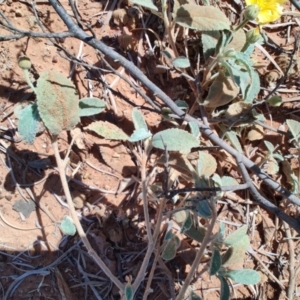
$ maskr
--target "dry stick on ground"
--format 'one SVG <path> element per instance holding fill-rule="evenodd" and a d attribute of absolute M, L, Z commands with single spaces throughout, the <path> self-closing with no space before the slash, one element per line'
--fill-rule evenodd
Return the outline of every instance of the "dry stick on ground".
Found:
<path fill-rule="evenodd" d="M 285 230 L 287 238 L 287 240 L 289 248 L 289 283 L 287 293 L 287 297 L 289 300 L 293 300 L 294 299 L 294 295 L 296 280 L 297 275 L 295 271 L 295 252 L 294 241 L 291 239 L 293 238 L 291 232 L 290 228 L 289 228 L 288 224 L 284 223 Z"/>

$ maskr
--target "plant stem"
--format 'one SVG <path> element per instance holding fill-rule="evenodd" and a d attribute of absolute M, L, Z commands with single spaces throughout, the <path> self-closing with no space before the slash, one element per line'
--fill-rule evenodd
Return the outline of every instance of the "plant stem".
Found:
<path fill-rule="evenodd" d="M 142 193 L 143 201 L 144 215 L 146 228 L 148 239 L 148 247 L 142 265 L 138 274 L 133 284 L 133 289 L 134 293 L 135 293 L 139 286 L 141 282 L 145 277 L 146 270 L 149 263 L 150 258 L 154 249 L 154 245 L 153 238 L 151 231 L 151 226 L 149 216 L 148 206 L 147 193 L 147 186 L 146 169 L 147 157 L 146 153 L 142 153 L 141 158 L 141 173 Z"/>
<path fill-rule="evenodd" d="M 76 227 L 78 233 L 89 254 L 94 260 L 106 275 L 123 293 L 124 291 L 124 285 L 114 276 L 110 270 L 103 261 L 97 254 L 94 250 L 89 242 L 80 222 L 75 209 L 70 192 L 66 177 L 65 169 L 66 165 L 60 156 L 57 141 L 57 136 L 52 136 L 52 146 L 54 150 L 54 153 L 57 164 L 62 185 L 69 207 L 71 216 Z"/>
<path fill-rule="evenodd" d="M 208 244 L 210 243 L 213 230 L 214 227 L 217 219 L 217 213 L 215 204 L 214 203 L 210 206 L 212 213 L 212 219 L 208 227 L 200 248 L 192 265 L 190 270 L 180 291 L 177 297 L 176 296 L 176 300 L 180 300 L 184 299 L 184 296 L 187 289 L 197 269 Z"/>

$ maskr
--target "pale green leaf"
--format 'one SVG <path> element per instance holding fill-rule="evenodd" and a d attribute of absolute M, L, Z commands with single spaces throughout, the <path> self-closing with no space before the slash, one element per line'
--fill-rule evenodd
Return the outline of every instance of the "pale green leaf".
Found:
<path fill-rule="evenodd" d="M 208 177 L 212 175 L 216 172 L 217 167 L 217 163 L 215 159 L 211 154 L 207 153 L 208 152 L 199 151 L 199 157 L 197 161 L 197 172 L 200 178 L 202 176 L 206 176 Z"/>
<path fill-rule="evenodd" d="M 100 113 L 104 110 L 106 106 L 106 102 L 98 98 L 92 97 L 90 98 L 86 98 L 80 99 L 79 104 L 79 113 L 80 117 L 89 116 L 95 115 Z"/>
<path fill-rule="evenodd" d="M 158 11 L 158 8 L 154 5 L 152 0 L 129 0 L 133 3 L 144 7 L 147 8 L 157 11 Z"/>
<path fill-rule="evenodd" d="M 105 121 L 99 121 L 91 123 L 88 127 L 83 128 L 94 132 L 108 140 L 128 140 L 128 137 L 120 128 L 113 124 Z"/>
<path fill-rule="evenodd" d="M 241 153 L 243 153 L 243 151 L 240 143 L 236 133 L 233 131 L 228 131 L 227 133 L 226 131 L 226 136 L 232 144 L 235 149 Z"/>
<path fill-rule="evenodd" d="M 128 141 L 133 142 L 137 142 L 148 138 L 152 136 L 151 132 L 150 131 L 143 128 L 138 128 L 140 129 L 135 130 L 133 134 L 129 137 Z"/>
<path fill-rule="evenodd" d="M 257 284 L 260 282 L 261 278 L 260 274 L 257 271 L 249 269 L 242 269 L 240 270 L 234 270 L 228 271 L 226 272 L 226 276 L 238 283 L 244 284 L 247 285 L 252 285 Z"/>
<path fill-rule="evenodd" d="M 242 262 L 243 262 L 245 254 L 250 245 L 250 240 L 248 236 L 244 235 L 241 239 L 228 248 L 222 259 L 222 266 L 226 267 L 235 264 Z"/>
<path fill-rule="evenodd" d="M 184 232 L 190 229 L 193 224 L 193 219 L 191 214 L 188 210 L 187 215 L 187 217 L 183 223 L 181 227 L 181 233 L 185 233 Z"/>
<path fill-rule="evenodd" d="M 183 130 L 175 128 L 171 128 L 173 129 L 169 129 L 162 131 L 161 131 L 155 134 L 152 139 L 152 145 L 156 148 L 163 149 L 161 150 L 167 149 L 167 151 L 178 151 L 182 153 L 186 154 L 190 152 L 191 148 L 200 146 L 199 145 L 199 140 L 196 138 L 191 134 Z"/>
<path fill-rule="evenodd" d="M 191 132 L 193 135 L 194 136 L 197 138 L 199 138 L 200 134 L 200 130 L 198 125 L 197 123 L 192 121 L 193 122 L 189 122 L 188 124 L 190 128 Z"/>
<path fill-rule="evenodd" d="M 58 71 L 51 70 L 42 73 L 37 82 L 36 94 L 37 98 L 37 104 L 40 117 L 51 134 L 58 136 L 63 130 L 71 130 L 80 120 L 79 115 L 78 94 L 73 82 Z"/>
<path fill-rule="evenodd" d="M 241 227 L 231 233 L 225 238 L 224 243 L 229 246 L 233 245 L 239 241 L 245 236 L 246 236 L 248 228 L 247 226 L 241 226 Z"/>
<path fill-rule="evenodd" d="M 37 131 L 40 119 L 36 104 L 30 104 L 24 108 L 20 111 L 18 125 L 18 131 L 24 141 L 30 144 L 33 144 Z"/>
<path fill-rule="evenodd" d="M 135 129 L 137 130 L 142 129 L 146 129 L 144 130 L 148 131 L 148 127 L 143 115 L 139 109 L 138 108 L 134 108 L 132 111 L 132 117 Z"/>
<path fill-rule="evenodd" d="M 75 235 L 76 231 L 76 228 L 71 217 L 67 216 L 66 215 L 59 225 L 60 228 L 63 234 L 67 235 L 71 235 L 71 236 Z"/>
<path fill-rule="evenodd" d="M 299 139 L 300 129 L 300 123 L 297 121 L 291 119 L 287 119 L 286 122 L 288 127 L 292 134 L 294 138 L 295 139 Z"/>
<path fill-rule="evenodd" d="M 172 61 L 173 66 L 177 68 L 186 68 L 190 67 L 190 62 L 188 58 L 181 56 L 180 56 L 176 58 Z"/>
<path fill-rule="evenodd" d="M 204 218 L 210 218 L 212 214 L 210 206 L 208 202 L 208 200 L 201 200 L 203 201 L 198 201 L 197 206 L 197 211 L 200 216 Z"/>
<path fill-rule="evenodd" d="M 225 29 L 229 30 L 231 24 L 224 13 L 219 9 L 215 7 L 211 6 L 202 6 L 194 4 L 185 4 L 180 7 L 175 13 L 176 14 L 175 18 L 175 22 L 180 25 L 188 28 L 202 31 L 225 30 Z"/>
<path fill-rule="evenodd" d="M 223 176 L 222 179 L 222 186 L 234 186 L 239 184 L 233 177 L 229 176 Z"/>

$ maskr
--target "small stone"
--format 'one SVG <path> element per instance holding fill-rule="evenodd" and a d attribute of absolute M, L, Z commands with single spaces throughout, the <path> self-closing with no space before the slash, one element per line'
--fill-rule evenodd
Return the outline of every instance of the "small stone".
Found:
<path fill-rule="evenodd" d="M 20 10 L 16 10 L 15 12 L 15 16 L 18 17 L 22 17 L 23 15 L 21 11 Z"/>
<path fill-rule="evenodd" d="M 74 206 L 76 209 L 80 209 L 84 207 L 86 200 L 86 195 L 77 191 L 73 193 L 73 200 Z"/>
<path fill-rule="evenodd" d="M 12 195 L 7 193 L 6 195 L 5 193 L 5 198 L 9 201 L 13 200 L 12 199 Z"/>
<path fill-rule="evenodd" d="M 52 61 L 52 63 L 57 63 L 58 61 L 58 60 L 57 56 L 53 56 Z"/>

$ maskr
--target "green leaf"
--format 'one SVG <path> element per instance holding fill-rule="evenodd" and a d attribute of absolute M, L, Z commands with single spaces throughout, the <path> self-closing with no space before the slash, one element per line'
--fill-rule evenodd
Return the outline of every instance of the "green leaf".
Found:
<path fill-rule="evenodd" d="M 133 134 L 129 137 L 128 141 L 133 142 L 137 142 L 148 138 L 152 136 L 151 132 L 150 131 L 143 128 L 138 128 L 140 129 L 135 130 Z"/>
<path fill-rule="evenodd" d="M 269 155 L 273 153 L 275 149 L 274 145 L 268 141 L 264 141 L 264 143 L 267 149 L 268 149 L 268 153 Z"/>
<path fill-rule="evenodd" d="M 293 139 L 299 139 L 300 129 L 300 123 L 297 121 L 291 119 L 287 119 L 286 122 L 288 127 L 291 132 L 293 137 L 295 138 Z"/>
<path fill-rule="evenodd" d="M 125 298 L 127 300 L 133 300 L 134 295 L 134 291 L 132 285 L 129 283 L 127 283 L 125 287 L 125 292 L 124 290 Z"/>
<path fill-rule="evenodd" d="M 183 4 L 175 13 L 175 22 L 180 25 L 184 27 L 201 31 L 208 31 L 225 30 L 225 29 L 229 30 L 231 24 L 223 12 L 219 9 L 215 7 L 211 6 L 202 6 L 194 4 Z"/>
<path fill-rule="evenodd" d="M 222 266 L 225 267 L 242 262 L 243 262 L 245 254 L 250 245 L 250 241 L 249 236 L 245 235 L 238 241 L 231 246 L 226 252 L 223 256 L 222 261 Z"/>
<path fill-rule="evenodd" d="M 278 95 L 275 95 L 271 97 L 266 100 L 269 104 L 270 106 L 274 107 L 278 107 L 283 103 L 282 98 L 282 97 Z"/>
<path fill-rule="evenodd" d="M 158 148 L 164 150 L 165 146 L 168 151 L 179 151 L 184 154 L 186 154 L 190 152 L 191 148 L 200 146 L 199 145 L 199 140 L 196 138 L 191 134 L 183 130 L 175 128 L 171 128 L 173 129 L 169 129 L 162 131 L 161 131 L 155 134 L 152 139 L 152 143 L 155 148 Z"/>
<path fill-rule="evenodd" d="M 218 40 L 220 37 L 220 33 L 217 31 L 206 31 L 201 34 L 201 39 L 203 47 L 204 59 L 207 60 L 216 53 L 215 52 L 215 51 Z"/>
<path fill-rule="evenodd" d="M 190 128 L 191 132 L 194 137 L 199 138 L 200 134 L 200 130 L 199 127 L 196 122 L 192 121 L 193 122 L 189 122 L 188 124 Z"/>
<path fill-rule="evenodd" d="M 235 83 L 231 77 L 232 76 L 228 76 L 223 72 L 225 71 L 220 70 L 218 75 L 213 82 L 209 89 L 208 95 L 203 103 L 203 105 L 210 108 L 214 108 L 225 105 L 226 104 L 232 101 L 238 94 L 240 90 L 239 86 Z"/>
<path fill-rule="evenodd" d="M 163 248 L 163 250 L 161 256 L 164 260 L 169 260 L 173 259 L 176 255 L 176 251 L 178 248 L 180 244 L 180 241 L 178 237 L 176 236 L 175 235 L 172 239 L 168 240 Z"/>
<path fill-rule="evenodd" d="M 181 224 L 185 222 L 188 216 L 188 214 L 187 210 L 181 210 L 179 211 L 174 213 L 173 216 L 174 220 L 178 223 Z"/>
<path fill-rule="evenodd" d="M 197 172 L 200 178 L 202 176 L 206 176 L 208 177 L 212 175 L 216 172 L 217 167 L 217 163 L 214 157 L 210 154 L 206 152 L 200 151 L 199 152 L 199 157 L 197 161 Z"/>
<path fill-rule="evenodd" d="M 186 68 L 190 67 L 190 62 L 188 58 L 181 56 L 180 56 L 176 58 L 172 61 L 173 66 L 177 68 Z"/>
<path fill-rule="evenodd" d="M 80 99 L 79 104 L 79 113 L 80 117 L 89 116 L 95 115 L 100 113 L 104 110 L 106 106 L 106 102 L 98 98 L 92 97 L 90 98 L 86 98 Z"/>
<path fill-rule="evenodd" d="M 37 131 L 40 119 L 36 104 L 30 104 L 20 111 L 19 119 L 18 124 L 18 131 L 21 136 L 23 140 L 30 144 L 33 144 Z"/>
<path fill-rule="evenodd" d="M 187 230 L 183 233 L 187 236 L 196 241 L 200 243 L 202 243 L 203 240 L 206 233 L 206 229 L 203 227 L 197 226 L 197 227 L 193 224 L 190 229 Z"/>
<path fill-rule="evenodd" d="M 224 243 L 228 246 L 234 245 L 236 243 L 240 240 L 245 236 L 246 236 L 248 228 L 247 226 L 242 226 L 230 234 L 225 238 Z"/>
<path fill-rule="evenodd" d="M 176 100 L 175 103 L 177 106 L 183 110 L 185 110 L 189 109 L 189 106 L 186 101 L 180 100 Z"/>
<path fill-rule="evenodd" d="M 148 127 L 143 115 L 139 109 L 138 108 L 134 108 L 132 111 L 132 117 L 135 129 L 137 130 L 142 129 L 146 129 L 144 130 L 148 131 Z"/>
<path fill-rule="evenodd" d="M 61 222 L 59 226 L 63 234 L 72 236 L 75 235 L 76 231 L 76 228 L 71 217 L 67 216 L 64 216 L 64 218 Z"/>
<path fill-rule="evenodd" d="M 37 82 L 36 94 L 37 96 L 37 103 L 39 114 L 46 127 L 47 127 L 51 134 L 58 135 L 64 130 L 71 130 L 80 120 L 79 115 L 78 94 L 74 85 L 70 80 L 60 73 L 52 70 L 42 73 Z"/>
<path fill-rule="evenodd" d="M 252 103 L 253 101 L 256 97 L 260 91 L 260 79 L 258 73 L 252 69 L 251 76 L 252 81 L 249 87 L 247 88 L 245 97 L 244 99 L 245 103 Z"/>
<path fill-rule="evenodd" d="M 165 235 L 164 240 L 167 241 L 175 237 L 175 234 L 171 231 L 173 230 L 171 230 L 167 231 L 167 233 Z"/>
<path fill-rule="evenodd" d="M 283 160 L 285 161 L 282 161 L 282 170 L 285 175 L 287 179 L 288 184 L 290 184 L 292 188 L 291 187 L 291 192 L 295 194 L 299 194 L 300 190 L 298 178 L 294 173 L 291 167 L 291 166 L 287 160 Z"/>
<path fill-rule="evenodd" d="M 222 262 L 222 260 L 221 255 L 219 250 L 215 249 L 213 249 L 212 258 L 211 257 L 210 268 L 210 274 L 211 276 L 217 274 L 221 266 Z"/>
<path fill-rule="evenodd" d="M 131 0 L 132 3 L 142 6 L 146 8 L 152 9 L 153 10 L 158 11 L 158 8 L 154 5 L 152 0 Z"/>
<path fill-rule="evenodd" d="M 260 274 L 257 271 L 249 269 L 243 269 L 239 270 L 234 270 L 228 271 L 226 272 L 226 276 L 230 278 L 236 282 L 239 283 L 247 285 L 252 285 L 257 284 L 260 282 L 261 278 Z"/>
<path fill-rule="evenodd" d="M 99 121 L 91 123 L 88 127 L 83 128 L 94 132 L 103 137 L 106 139 L 113 140 L 128 140 L 128 137 L 120 128 L 113 124 L 105 121 Z"/>
<path fill-rule="evenodd" d="M 239 184 L 233 177 L 227 176 L 223 176 L 222 179 L 222 186 L 234 186 Z"/>
<path fill-rule="evenodd" d="M 183 233 L 188 230 L 190 229 L 193 224 L 193 219 L 191 214 L 188 210 L 187 215 L 187 216 L 181 227 L 181 233 Z"/>
<path fill-rule="evenodd" d="M 212 214 L 210 206 L 207 200 L 201 200 L 203 201 L 198 201 L 197 206 L 197 211 L 200 216 L 204 218 L 210 218 Z"/>
<path fill-rule="evenodd" d="M 221 287 L 220 300 L 230 300 L 230 291 L 229 286 L 226 279 L 224 277 L 220 276 L 218 276 L 219 279 L 221 283 Z"/>
<path fill-rule="evenodd" d="M 232 131 L 228 131 L 227 133 L 226 131 L 226 136 L 232 144 L 235 149 L 241 153 L 243 153 L 243 151 L 241 145 L 237 136 L 236 132 Z"/>

